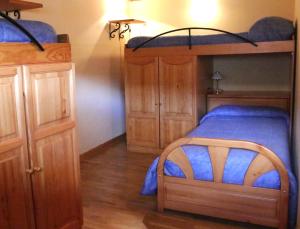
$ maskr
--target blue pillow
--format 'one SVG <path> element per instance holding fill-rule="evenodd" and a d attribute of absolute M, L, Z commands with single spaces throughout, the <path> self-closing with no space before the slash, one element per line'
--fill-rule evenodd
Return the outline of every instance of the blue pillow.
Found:
<path fill-rule="evenodd" d="M 293 22 L 289 20 L 279 17 L 266 17 L 256 22 L 251 28 L 249 32 L 249 39 L 257 42 L 264 41 L 274 41 L 291 40 L 295 30 L 294 29 Z"/>
<path fill-rule="evenodd" d="M 249 117 L 254 117 L 275 118 L 283 118 L 286 122 L 288 127 L 289 125 L 289 118 L 290 120 L 289 114 L 285 111 L 279 108 L 272 107 L 256 106 L 249 106 L 229 105 L 222 105 L 213 109 L 208 113 L 204 116 L 200 122 L 200 124 L 204 122 L 208 117 L 223 116 L 228 116 Z"/>

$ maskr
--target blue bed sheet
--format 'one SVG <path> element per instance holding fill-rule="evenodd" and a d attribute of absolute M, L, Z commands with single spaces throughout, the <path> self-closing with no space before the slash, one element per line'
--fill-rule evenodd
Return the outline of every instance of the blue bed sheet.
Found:
<path fill-rule="evenodd" d="M 48 24 L 41 22 L 37 21 L 21 20 L 17 20 L 17 22 L 25 28 L 41 43 L 56 43 L 57 41 L 57 35 L 53 27 Z M 30 39 L 17 28 L 13 25 L 7 21 L 3 19 L 0 19 L 0 42 L 20 42 L 24 43 L 31 42 Z"/>
<path fill-rule="evenodd" d="M 287 113 L 277 108 L 236 106 L 221 106 L 209 112 L 200 122 L 200 125 L 188 134 L 188 137 L 216 138 L 242 140 L 254 142 L 265 146 L 277 154 L 284 164 L 288 172 L 290 184 L 290 225 L 294 225 L 296 220 L 297 198 L 297 183 L 291 168 L 289 146 L 289 117 Z M 225 165 L 223 179 L 223 183 L 242 185 L 245 174 L 250 164 L 257 154 L 252 151 L 237 149 L 231 149 Z M 207 147 L 195 146 L 183 146 L 183 149 L 187 156 L 193 168 L 195 180 L 213 181 L 213 176 L 212 167 Z M 156 193 L 157 189 L 157 176 L 156 172 L 158 161 L 158 157 L 150 167 L 147 173 L 142 191 L 143 195 L 152 195 Z M 280 180 L 278 172 L 275 170 L 262 175 L 255 181 L 254 186 L 263 188 L 280 189 Z M 169 176 L 184 177 L 183 173 L 177 165 L 169 161 L 165 162 L 165 174 Z"/>

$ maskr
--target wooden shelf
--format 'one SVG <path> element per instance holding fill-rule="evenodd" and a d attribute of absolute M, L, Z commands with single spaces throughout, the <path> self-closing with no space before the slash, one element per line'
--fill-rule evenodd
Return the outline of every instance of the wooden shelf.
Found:
<path fill-rule="evenodd" d="M 42 8 L 43 6 L 42 4 L 38 3 L 31 2 L 18 0 L 1 0 L 0 5 L 0 10 L 2 11 L 6 11 L 23 10 L 27 10 L 31 9 Z"/>
<path fill-rule="evenodd" d="M 120 20 L 110 20 L 109 23 L 120 24 L 144 24 L 145 22 L 145 21 L 133 19 L 124 19 Z"/>

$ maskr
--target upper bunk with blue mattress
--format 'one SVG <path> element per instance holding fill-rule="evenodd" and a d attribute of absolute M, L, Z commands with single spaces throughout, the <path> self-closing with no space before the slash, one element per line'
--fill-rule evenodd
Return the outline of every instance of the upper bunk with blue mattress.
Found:
<path fill-rule="evenodd" d="M 52 26 L 44 22 L 27 20 L 15 20 L 6 16 L 7 15 L 2 14 L 3 19 L 0 19 L 0 66 L 32 64 L 50 63 L 71 62 L 71 47 L 68 36 L 67 34 L 59 35 L 57 34 Z"/>
<path fill-rule="evenodd" d="M 201 55 L 236 54 L 258 53 L 287 52 L 294 52 L 294 44 L 293 37 L 295 33 L 295 29 L 292 21 L 278 17 L 267 17 L 258 21 L 251 27 L 249 31 L 235 34 L 225 31 L 225 34 L 201 35 L 196 35 L 162 36 L 158 36 L 154 39 L 150 37 L 140 36 L 142 37 L 135 37 L 129 40 L 126 46 L 126 56 L 136 56 L 141 55 L 145 56 L 154 55 L 155 51 L 158 55 L 162 54 L 167 55 L 172 53 L 171 49 L 179 54 Z M 203 28 L 209 30 L 216 30 L 218 29 Z M 185 30 L 189 30 L 189 28 L 185 28 Z"/>

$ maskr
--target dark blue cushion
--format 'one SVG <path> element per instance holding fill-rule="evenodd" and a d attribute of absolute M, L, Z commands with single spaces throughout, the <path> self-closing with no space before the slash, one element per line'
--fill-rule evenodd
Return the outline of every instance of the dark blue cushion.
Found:
<path fill-rule="evenodd" d="M 48 24 L 41 22 L 37 21 L 21 20 L 17 20 L 17 22 L 29 31 L 39 42 L 44 43 L 56 43 L 57 41 L 57 35 L 53 27 Z M 30 39 L 16 27 L 7 21 L 3 19 L 0 19 L 0 42 L 30 42 Z"/>
<path fill-rule="evenodd" d="M 293 22 L 289 20 L 279 17 L 266 17 L 256 22 L 251 28 L 249 32 L 249 39 L 252 40 L 259 42 L 260 41 L 277 41 L 288 40 L 292 39 L 292 37 L 294 33 L 294 29 Z"/>

